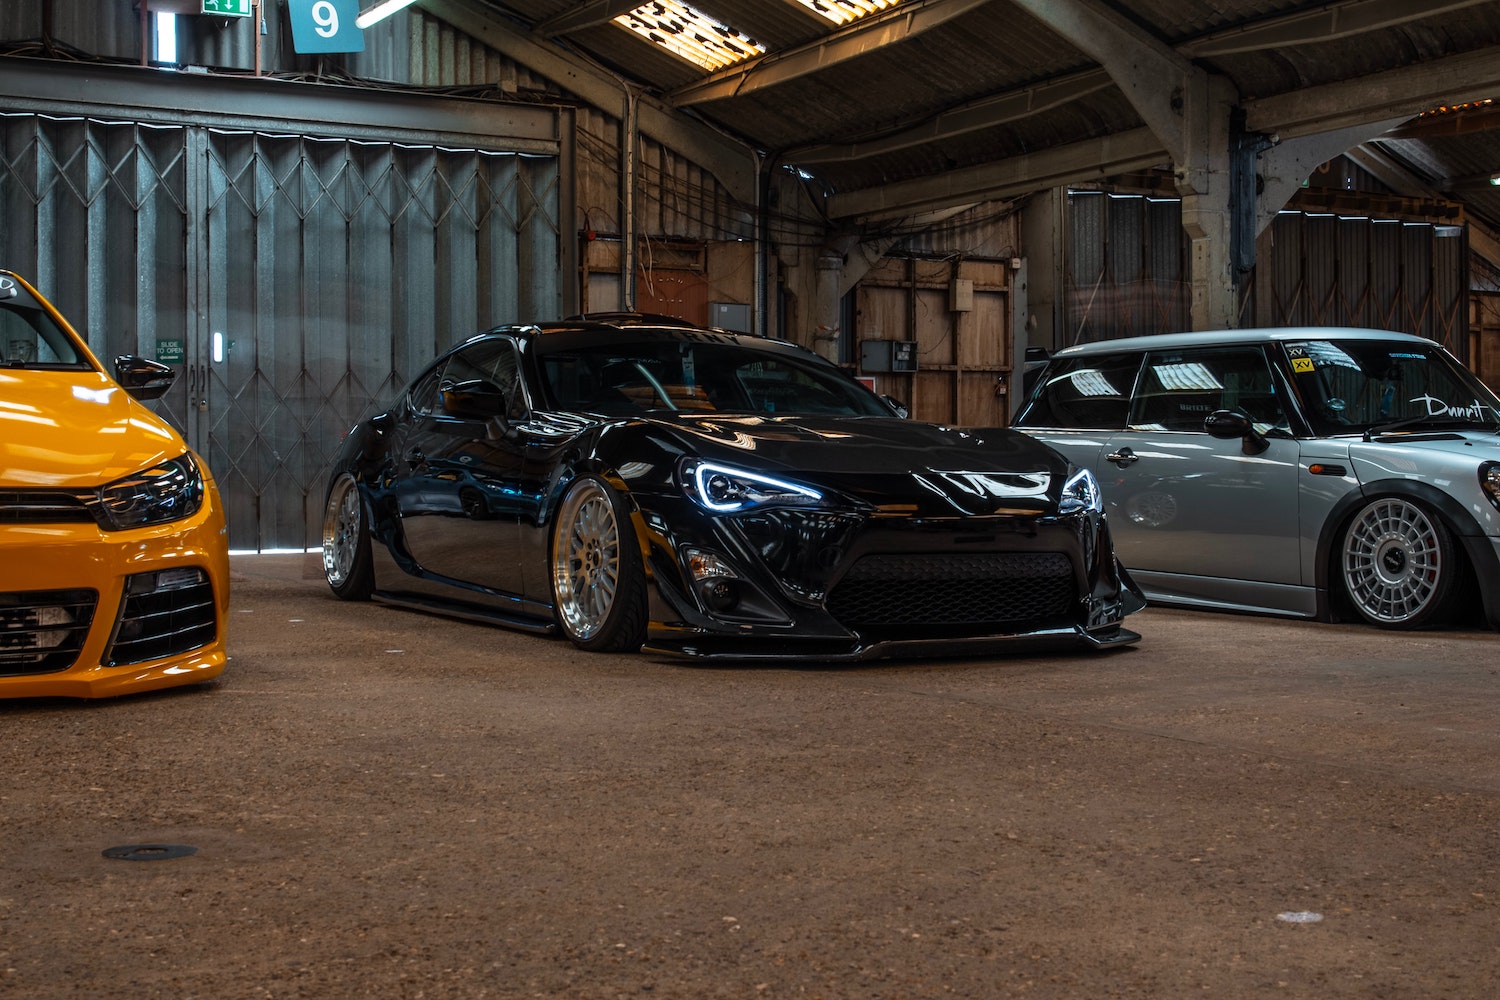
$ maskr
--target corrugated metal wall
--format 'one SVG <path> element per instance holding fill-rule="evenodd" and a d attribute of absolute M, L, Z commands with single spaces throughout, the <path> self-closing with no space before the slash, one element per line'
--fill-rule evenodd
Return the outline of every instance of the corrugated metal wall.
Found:
<path fill-rule="evenodd" d="M 1258 325 L 1346 325 L 1392 330 L 1426 336 L 1443 344 L 1465 362 L 1470 353 L 1467 333 L 1469 253 L 1463 228 L 1420 222 L 1286 211 L 1279 214 L 1259 244 L 1253 315 L 1247 320 Z"/>
<path fill-rule="evenodd" d="M 1288 211 L 1280 213 L 1258 243 L 1256 270 L 1241 288 L 1240 326 L 1358 326 L 1412 333 L 1440 341 L 1462 360 L 1468 360 L 1467 301 L 1469 254 L 1463 228 L 1422 222 Z M 1190 329 L 1190 293 L 1186 278 L 1186 252 L 1178 200 L 1075 190 L 1069 194 L 1067 265 L 1068 344 Z"/>
<path fill-rule="evenodd" d="M 1096 191 L 1071 191 L 1068 197 L 1068 235 L 1065 276 L 1067 324 L 1064 343 L 1071 344 L 1188 329 L 1190 320 L 1190 290 L 1187 283 L 1187 249 L 1181 223 L 1180 202 L 1136 195 L 1108 194 Z"/>

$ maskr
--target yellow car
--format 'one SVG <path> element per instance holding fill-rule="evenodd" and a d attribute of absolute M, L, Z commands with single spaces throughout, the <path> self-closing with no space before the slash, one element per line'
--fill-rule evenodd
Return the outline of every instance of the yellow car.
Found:
<path fill-rule="evenodd" d="M 137 357 L 118 358 L 113 379 L 63 316 L 25 279 L 0 269 L 0 697 L 68 696 L 98 698 L 205 681 L 223 672 L 229 590 L 228 544 L 222 505 L 209 470 L 178 433 L 137 400 L 157 398 L 170 387 L 175 373 L 167 366 Z"/>

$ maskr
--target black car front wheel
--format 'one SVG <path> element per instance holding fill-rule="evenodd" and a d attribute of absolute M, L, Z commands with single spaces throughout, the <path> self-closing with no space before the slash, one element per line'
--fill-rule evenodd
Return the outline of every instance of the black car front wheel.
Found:
<path fill-rule="evenodd" d="M 347 600 L 364 600 L 370 597 L 374 584 L 369 529 L 358 485 L 353 476 L 346 472 L 339 475 L 330 488 L 324 515 L 322 531 L 323 566 L 329 586 L 338 597 Z"/>
<path fill-rule="evenodd" d="M 1451 615 L 1460 568 L 1453 535 L 1441 518 L 1421 503 L 1400 497 L 1385 497 L 1370 502 L 1356 514 L 1344 532 L 1342 550 L 1342 572 L 1346 590 L 1357 611 L 1372 624 L 1394 629 L 1415 629 L 1440 623 Z"/>
<path fill-rule="evenodd" d="M 568 638 L 581 649 L 600 652 L 635 651 L 644 642 L 646 629 L 646 591 L 641 556 L 625 505 L 617 492 L 601 479 L 587 475 L 574 482 L 567 492 L 558 510 L 550 560 L 557 621 Z"/>

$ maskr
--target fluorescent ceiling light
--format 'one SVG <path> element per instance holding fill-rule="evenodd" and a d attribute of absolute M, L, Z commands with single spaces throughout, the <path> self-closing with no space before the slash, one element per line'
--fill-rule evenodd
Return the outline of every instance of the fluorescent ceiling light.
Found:
<path fill-rule="evenodd" d="M 766 53 L 765 46 L 679 0 L 654 0 L 614 19 L 615 23 L 630 30 L 679 57 L 711 71 Z"/>
<path fill-rule="evenodd" d="M 356 26 L 362 29 L 367 28 L 415 2 L 415 0 L 381 0 L 383 1 L 357 15 L 355 22 Z"/>
<path fill-rule="evenodd" d="M 841 25 L 899 4 L 903 0 L 798 0 L 802 5 L 819 14 L 836 24 Z"/>

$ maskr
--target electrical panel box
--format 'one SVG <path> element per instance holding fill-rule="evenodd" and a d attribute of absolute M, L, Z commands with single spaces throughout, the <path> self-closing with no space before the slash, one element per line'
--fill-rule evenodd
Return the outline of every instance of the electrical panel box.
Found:
<path fill-rule="evenodd" d="M 725 330 L 744 333 L 752 333 L 750 306 L 746 304 L 719 302 L 709 302 L 709 322 L 711 326 Z"/>
<path fill-rule="evenodd" d="M 912 341 L 878 340 L 863 340 L 861 344 L 860 369 L 867 372 L 914 372 L 918 370 L 916 342 Z"/>

